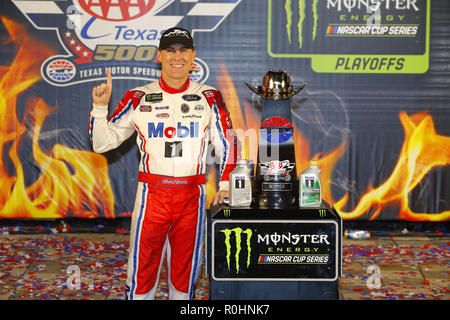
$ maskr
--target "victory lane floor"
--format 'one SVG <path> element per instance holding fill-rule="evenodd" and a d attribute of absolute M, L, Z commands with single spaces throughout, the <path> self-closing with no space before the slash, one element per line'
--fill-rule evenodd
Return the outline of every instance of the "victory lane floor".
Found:
<path fill-rule="evenodd" d="M 0 234 L 0 300 L 123 300 L 125 296 L 125 286 L 129 235 L 121 233 L 62 233 L 40 234 L 11 234 L 7 233 Z M 385 236 L 372 237 L 368 240 L 355 240 L 345 239 L 343 246 L 343 276 L 339 281 L 340 300 L 450 300 L 450 237 L 444 236 L 429 237 L 423 236 Z M 203 263 L 202 272 L 196 287 L 195 300 L 209 300 L 209 283 Z M 168 290 L 166 269 L 164 264 L 157 293 L 155 299 L 164 300 L 168 298 Z"/>

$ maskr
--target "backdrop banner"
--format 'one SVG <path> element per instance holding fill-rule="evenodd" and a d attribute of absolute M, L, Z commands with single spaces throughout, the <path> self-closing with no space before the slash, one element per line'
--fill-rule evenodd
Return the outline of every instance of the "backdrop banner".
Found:
<path fill-rule="evenodd" d="M 0 218 L 114 218 L 131 216 L 136 191 L 139 154 L 135 135 L 116 149 L 103 154 L 93 153 L 89 133 L 89 116 L 92 106 L 91 88 L 106 80 L 106 70 L 110 69 L 113 79 L 113 91 L 109 111 L 110 115 L 126 91 L 158 79 L 161 72 L 156 53 L 161 33 L 174 25 L 180 26 L 192 31 L 197 53 L 190 79 L 217 87 L 222 92 L 235 129 L 243 145 L 243 156 L 256 162 L 262 100 L 245 86 L 245 82 L 257 87 L 269 69 L 281 69 L 289 74 L 294 88 L 307 83 L 307 87 L 291 100 L 297 175 L 301 173 L 314 158 L 322 169 L 323 199 L 334 206 L 344 220 L 450 221 L 450 38 L 450 2 L 446 0 L 91 0 L 2 0 L 0 4 Z M 207 189 L 209 203 L 218 188 L 218 168 L 212 152 L 208 158 Z"/>

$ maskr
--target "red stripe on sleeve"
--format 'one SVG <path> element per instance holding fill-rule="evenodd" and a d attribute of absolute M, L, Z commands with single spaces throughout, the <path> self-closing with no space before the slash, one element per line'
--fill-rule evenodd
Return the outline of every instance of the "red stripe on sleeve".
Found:
<path fill-rule="evenodd" d="M 119 102 L 116 109 L 110 117 L 108 117 L 108 121 L 109 121 L 115 117 L 121 112 L 122 112 L 124 108 L 128 105 L 129 101 L 132 100 L 133 109 L 137 109 L 136 108 L 139 104 L 141 99 L 145 94 L 144 92 L 136 90 L 129 90 Z"/>

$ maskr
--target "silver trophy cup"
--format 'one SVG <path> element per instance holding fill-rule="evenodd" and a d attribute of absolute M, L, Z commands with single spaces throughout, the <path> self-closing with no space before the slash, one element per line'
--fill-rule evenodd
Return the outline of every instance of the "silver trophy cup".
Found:
<path fill-rule="evenodd" d="M 274 71 L 270 69 L 263 78 L 261 86 L 255 87 L 247 83 L 245 83 L 250 90 L 262 98 L 262 112 L 258 150 L 258 164 L 256 168 L 255 183 L 254 202 L 261 207 L 279 209 L 293 207 L 298 198 L 298 185 L 295 161 L 295 151 L 293 137 L 293 130 L 292 117 L 290 103 L 290 99 L 304 88 L 306 84 L 297 89 L 292 88 L 290 76 L 285 72 L 281 70 Z"/>

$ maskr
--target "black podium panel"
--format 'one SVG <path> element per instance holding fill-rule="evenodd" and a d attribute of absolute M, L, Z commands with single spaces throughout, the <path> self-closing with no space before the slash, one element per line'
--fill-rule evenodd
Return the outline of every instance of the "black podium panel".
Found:
<path fill-rule="evenodd" d="M 338 280 L 330 282 L 296 282 L 274 281 L 219 281 L 211 280 L 210 300 L 339 300 L 338 284 Z"/>
<path fill-rule="evenodd" d="M 207 271 L 210 276 L 210 299 L 230 299 L 237 300 L 254 299 L 258 300 L 269 299 L 338 299 L 338 278 L 341 274 L 342 221 L 335 210 L 324 203 L 323 207 L 316 209 L 289 208 L 285 209 L 265 209 L 213 207 L 208 218 Z"/>

